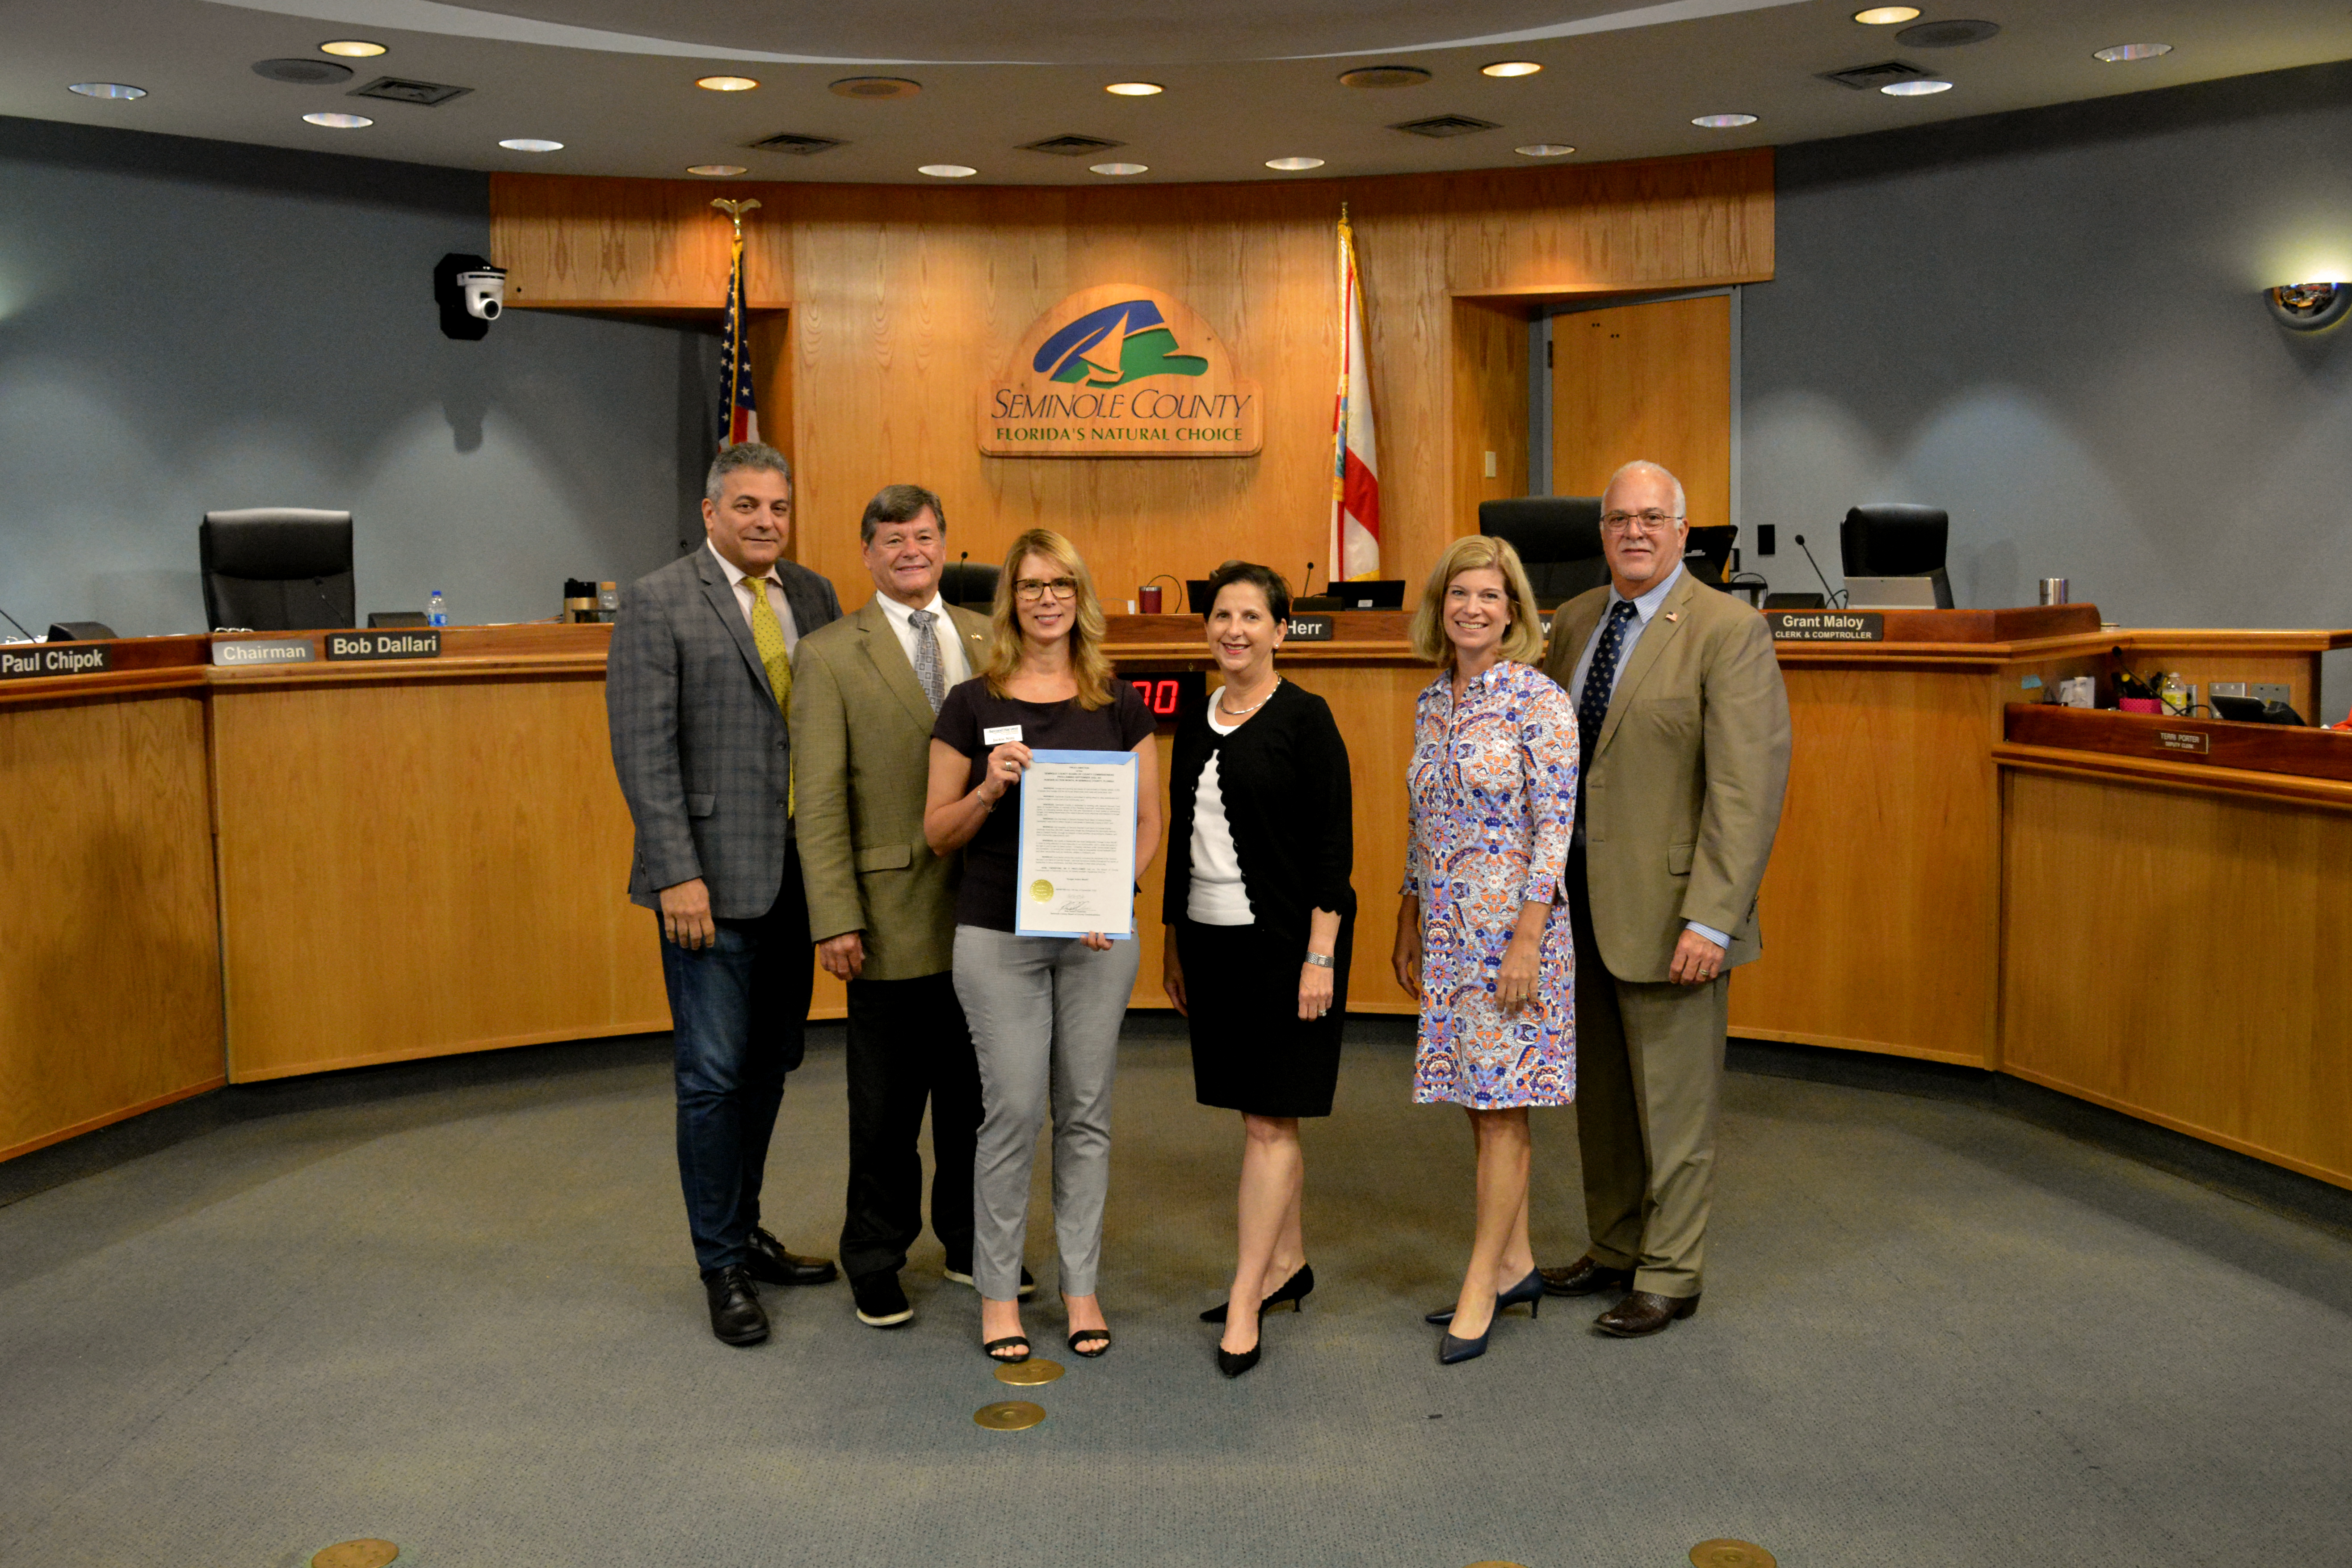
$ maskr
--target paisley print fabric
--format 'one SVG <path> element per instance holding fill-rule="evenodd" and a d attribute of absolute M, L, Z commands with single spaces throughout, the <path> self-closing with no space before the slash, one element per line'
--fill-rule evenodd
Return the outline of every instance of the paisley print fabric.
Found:
<path fill-rule="evenodd" d="M 1424 956 L 1413 1100 L 1490 1109 L 1570 1104 L 1574 1100 L 1574 954 L 1562 885 L 1573 823 L 1580 749 L 1571 702 L 1550 678 L 1527 665 L 1503 660 L 1471 683 L 1456 707 L 1451 672 L 1442 672 L 1418 699 L 1408 785 L 1410 823 L 1404 894 L 1418 895 Z M 1515 1016 L 1505 1016 L 1496 1001 L 1496 976 L 1523 902 L 1551 903 L 1541 946 L 1535 1003 Z"/>

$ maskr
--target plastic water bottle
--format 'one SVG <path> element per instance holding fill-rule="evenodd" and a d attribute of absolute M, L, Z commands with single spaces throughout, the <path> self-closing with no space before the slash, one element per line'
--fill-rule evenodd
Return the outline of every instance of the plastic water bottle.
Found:
<path fill-rule="evenodd" d="M 428 626 L 442 627 L 448 625 L 446 599 L 442 591 L 436 588 L 430 595 L 426 616 Z"/>

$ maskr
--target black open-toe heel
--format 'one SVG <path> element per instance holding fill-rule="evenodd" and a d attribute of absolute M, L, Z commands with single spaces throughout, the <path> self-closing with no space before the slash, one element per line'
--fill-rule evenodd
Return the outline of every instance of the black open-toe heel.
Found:
<path fill-rule="evenodd" d="M 1110 1348 L 1112 1337 L 1108 1329 L 1086 1329 L 1075 1331 L 1068 1336 L 1067 1346 L 1075 1353 L 1088 1360 L 1099 1357 Z M 1100 1341 L 1093 1349 L 1083 1348 L 1080 1341 Z"/>
<path fill-rule="evenodd" d="M 1006 1365 L 1025 1362 L 1031 1354 L 1030 1343 L 1025 1335 L 1013 1335 L 983 1342 L 983 1352 L 992 1360 Z M 999 1355 L 998 1351 L 1013 1346 L 1019 1346 L 1019 1354 Z"/>

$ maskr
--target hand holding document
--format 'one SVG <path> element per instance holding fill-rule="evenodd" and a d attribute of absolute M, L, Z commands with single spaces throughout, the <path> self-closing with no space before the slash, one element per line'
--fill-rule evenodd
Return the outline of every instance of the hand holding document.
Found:
<path fill-rule="evenodd" d="M 1132 937 L 1139 767 L 1134 752 L 1038 750 L 1022 773 L 1016 890 L 1016 935 Z"/>

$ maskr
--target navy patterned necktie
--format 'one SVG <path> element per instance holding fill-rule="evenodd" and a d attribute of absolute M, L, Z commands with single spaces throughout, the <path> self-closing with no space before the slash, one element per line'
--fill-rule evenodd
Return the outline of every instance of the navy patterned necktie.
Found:
<path fill-rule="evenodd" d="M 1577 813 L 1579 827 L 1583 824 L 1585 784 L 1591 756 L 1610 707 L 1625 629 L 1637 615 L 1634 604 L 1621 598 L 1612 605 L 1608 618 L 1598 638 L 1577 706 L 1580 750 Z"/>
<path fill-rule="evenodd" d="M 937 639 L 931 628 L 936 616 L 927 609 L 911 612 L 908 620 L 916 633 L 914 664 L 916 673 L 935 714 L 942 705 L 945 690 L 941 658 Z"/>

